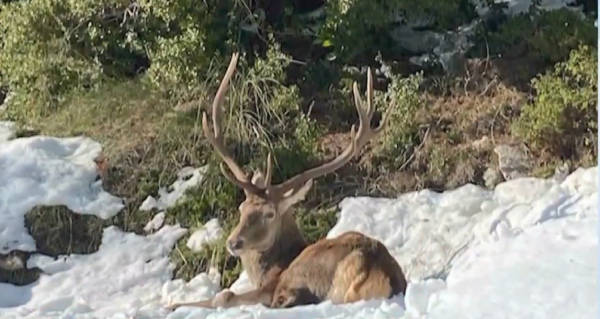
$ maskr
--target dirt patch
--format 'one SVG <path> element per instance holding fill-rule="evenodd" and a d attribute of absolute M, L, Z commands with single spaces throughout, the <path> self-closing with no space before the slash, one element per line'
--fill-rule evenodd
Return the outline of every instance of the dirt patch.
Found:
<path fill-rule="evenodd" d="M 37 268 L 26 268 L 15 270 L 6 270 L 0 268 L 0 283 L 5 283 L 14 285 L 19 286 L 25 286 L 36 282 L 39 278 L 42 273 L 41 269 Z"/>
<path fill-rule="evenodd" d="M 97 251 L 101 243 L 102 237 L 102 231 L 104 227 L 105 221 L 93 215 L 88 215 L 76 214 L 63 205 L 57 206 L 37 206 L 25 215 L 25 225 L 30 235 L 34 238 L 37 248 L 37 252 L 48 256 L 57 257 L 61 255 L 78 254 L 88 254 Z"/>
<path fill-rule="evenodd" d="M 62 204 L 58 206 L 36 206 L 25 215 L 25 227 L 34 240 L 37 248 L 35 252 L 28 252 L 14 251 L 7 255 L 0 255 L 0 283 L 8 283 L 16 285 L 27 285 L 36 281 L 43 272 L 38 268 L 27 268 L 27 261 L 33 253 L 54 257 L 64 256 L 72 254 L 89 254 L 95 252 L 99 249 L 102 239 L 103 228 L 109 225 L 109 221 L 101 219 L 93 215 L 76 214 Z"/>
<path fill-rule="evenodd" d="M 31 284 L 37 280 L 42 272 L 38 267 L 30 268 L 26 268 L 27 262 L 32 253 L 17 250 L 6 254 L 0 254 L 0 283 L 6 283 L 13 284 L 18 286 Z"/>

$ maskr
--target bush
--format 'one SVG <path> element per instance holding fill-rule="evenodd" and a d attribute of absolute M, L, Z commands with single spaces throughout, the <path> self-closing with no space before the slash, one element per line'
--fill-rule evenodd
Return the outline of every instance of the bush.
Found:
<path fill-rule="evenodd" d="M 153 1 L 145 0 L 139 2 L 144 21 L 143 27 L 151 32 L 147 35 L 140 33 L 144 38 L 151 64 L 147 73 L 148 80 L 158 88 L 179 89 L 191 89 L 203 81 L 208 74 L 212 74 L 211 65 L 228 59 L 230 47 L 237 44 L 228 40 L 237 38 L 239 16 L 244 17 L 243 13 L 237 14 L 238 7 L 241 3 L 235 0 L 194 1 L 190 0 L 164 1 Z"/>
<path fill-rule="evenodd" d="M 531 84 L 536 92 L 533 102 L 523 107 L 520 117 L 513 126 L 513 131 L 535 147 L 549 147 L 553 149 L 569 149 L 583 141 L 589 146 L 597 134 L 597 59 L 596 50 L 588 46 L 581 46 L 571 52 L 567 61 L 556 64 L 553 70 L 532 80 Z"/>
<path fill-rule="evenodd" d="M 142 53 L 143 46 L 133 34 L 135 27 L 135 19 L 125 20 L 121 18 L 127 8 L 127 4 L 122 1 L 99 2 L 94 0 L 80 1 L 66 1 L 47 0 L 43 1 L 21 1 L 2 5 L 0 12 L 0 24 L 2 28 L 0 59 L 0 68 L 3 74 L 2 81 L 13 89 L 37 90 L 45 88 L 49 93 L 56 94 L 75 88 L 92 86 L 104 75 L 115 77 L 121 77 L 131 69 L 132 60 Z"/>
<path fill-rule="evenodd" d="M 509 16 L 502 14 L 496 15 L 479 25 L 475 34 L 471 40 L 476 44 L 468 54 L 484 57 L 488 55 L 506 58 L 527 57 L 544 65 L 553 64 L 566 59 L 571 51 L 581 44 L 597 45 L 597 31 L 591 19 L 582 17 L 580 13 L 566 8 L 555 10 L 537 10 L 533 7 L 531 11 Z"/>
<path fill-rule="evenodd" d="M 132 5 L 129 1 L 109 0 L 90 0 L 78 1 L 41 0 L 37 1 L 22 1 L 0 5 L 0 34 L 0 85 L 8 88 L 14 98 L 8 108 L 9 115 L 16 119 L 26 118 L 36 112 L 46 114 L 53 111 L 63 97 L 71 91 L 93 88 L 107 79 L 121 81 L 137 77 L 149 68 L 147 78 L 155 87 L 168 90 L 173 89 L 192 88 L 205 81 L 206 75 L 214 73 L 210 68 L 212 62 L 219 62 L 220 52 L 227 54 L 228 36 L 236 31 L 235 14 L 235 1 L 207 1 L 195 2 L 187 0 L 169 1 L 139 1 Z"/>
<path fill-rule="evenodd" d="M 406 160 L 410 155 L 412 151 L 418 144 L 418 122 L 414 121 L 417 113 L 423 106 L 423 101 L 420 96 L 420 86 L 423 80 L 423 73 L 419 73 L 403 78 L 397 75 L 389 74 L 391 82 L 386 93 L 376 92 L 374 99 L 374 103 L 381 107 L 389 105 L 389 107 L 385 112 L 388 119 L 388 125 L 386 129 L 383 133 L 382 141 L 378 143 L 374 151 L 376 159 L 381 163 L 385 163 L 388 168 L 395 169 L 399 168 Z M 393 100 L 393 104 L 388 104 Z"/>

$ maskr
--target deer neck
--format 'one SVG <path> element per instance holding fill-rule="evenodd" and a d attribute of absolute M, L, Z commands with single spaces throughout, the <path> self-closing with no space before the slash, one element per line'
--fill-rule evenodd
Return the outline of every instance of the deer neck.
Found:
<path fill-rule="evenodd" d="M 279 276 L 300 253 L 308 245 L 296 222 L 292 212 L 286 212 L 282 218 L 282 222 L 273 244 L 270 249 L 263 251 L 249 251 L 240 256 L 241 261 L 250 280 L 255 288 L 259 288 Z"/>

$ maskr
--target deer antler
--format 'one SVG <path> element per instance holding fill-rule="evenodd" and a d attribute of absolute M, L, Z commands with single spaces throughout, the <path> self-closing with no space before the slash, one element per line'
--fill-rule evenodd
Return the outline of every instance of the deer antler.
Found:
<path fill-rule="evenodd" d="M 367 73 L 367 104 L 365 109 L 356 81 L 353 85 L 354 102 L 359 115 L 360 124 L 357 133 L 355 125 L 351 126 L 351 142 L 345 150 L 333 160 L 320 166 L 308 170 L 297 175 L 278 185 L 271 185 L 272 171 L 272 158 L 271 153 L 268 154 L 264 179 L 264 187 L 260 187 L 252 183 L 244 172 L 235 162 L 232 156 L 227 152 L 220 124 L 223 111 L 221 107 L 230 80 L 235 70 L 239 54 L 235 52 L 214 98 L 212 106 L 212 118 L 213 130 L 211 131 L 208 125 L 207 114 L 203 113 L 202 122 L 203 130 L 207 139 L 228 167 L 229 172 L 221 163 L 220 167 L 223 174 L 228 180 L 244 190 L 248 194 L 278 198 L 285 196 L 289 191 L 298 189 L 310 180 L 335 171 L 350 161 L 355 154 L 373 138 L 382 132 L 387 123 L 387 116 L 384 115 L 378 128 L 373 129 L 369 126 L 374 113 L 373 100 L 372 75 L 370 67 Z"/>
<path fill-rule="evenodd" d="M 235 71 L 239 54 L 235 52 L 232 57 L 227 70 L 222 80 L 218 90 L 214 98 L 212 106 L 212 119 L 213 131 L 209 129 L 206 111 L 203 113 L 202 122 L 203 131 L 207 139 L 222 159 L 229 169 L 228 172 L 222 163 L 220 167 L 223 174 L 227 179 L 242 189 L 247 193 L 258 194 L 263 194 L 265 190 L 258 187 L 250 182 L 246 174 L 237 164 L 226 148 L 224 141 L 224 136 L 221 129 L 222 107 L 225 93 L 228 90 L 229 82 Z M 270 182 L 271 171 L 270 166 L 267 170 L 267 174 Z M 270 164 L 271 160 L 269 155 L 267 162 Z"/>
<path fill-rule="evenodd" d="M 373 138 L 382 132 L 387 123 L 387 116 L 384 115 L 378 128 L 372 129 L 370 124 L 375 110 L 373 106 L 373 88 L 371 68 L 369 68 L 367 74 L 367 105 L 365 109 L 359 92 L 357 83 L 353 82 L 353 89 L 355 105 L 359 115 L 360 122 L 358 132 L 356 133 L 354 124 L 351 129 L 351 142 L 345 150 L 333 160 L 320 166 L 308 170 L 297 175 L 278 185 L 270 186 L 267 191 L 270 196 L 282 196 L 291 190 L 296 190 L 310 180 L 335 171 L 343 166 L 350 161 L 355 154 Z"/>

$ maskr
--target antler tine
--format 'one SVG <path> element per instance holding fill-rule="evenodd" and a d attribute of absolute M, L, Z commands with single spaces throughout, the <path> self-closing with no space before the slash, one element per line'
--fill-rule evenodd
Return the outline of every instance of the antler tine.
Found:
<path fill-rule="evenodd" d="M 371 119 L 374 112 L 374 109 L 372 104 L 373 100 L 373 82 L 371 69 L 372 68 L 368 67 L 367 74 L 367 113 Z"/>
<path fill-rule="evenodd" d="M 267 158 L 266 168 L 266 172 L 264 177 L 265 181 L 265 188 L 269 188 L 271 184 L 272 174 L 272 156 L 271 152 L 269 152 Z"/>
<path fill-rule="evenodd" d="M 355 124 L 351 128 L 351 142 L 345 150 L 333 160 L 320 166 L 308 170 L 299 174 L 298 174 L 282 183 L 271 187 L 268 190 L 270 196 L 282 196 L 291 190 L 295 190 L 304 185 L 307 181 L 334 171 L 340 168 L 348 162 L 354 155 L 357 148 L 356 129 Z"/>
<path fill-rule="evenodd" d="M 362 148 L 367 142 L 381 133 L 387 123 L 387 111 L 383 116 L 379 126 L 376 128 L 371 128 L 370 125 L 375 110 L 373 106 L 373 84 L 371 68 L 369 66 L 367 73 L 367 105 L 365 110 L 362 99 L 356 82 L 353 83 L 353 90 L 355 105 L 359 114 L 359 119 L 360 123 L 358 136 L 357 136 L 359 148 Z"/>
<path fill-rule="evenodd" d="M 227 70 L 223 78 L 212 103 L 212 120 L 213 130 L 211 131 L 208 124 L 207 114 L 203 111 L 202 121 L 202 125 L 205 136 L 209 142 L 222 159 L 229 169 L 230 173 L 225 169 L 222 162 L 220 167 L 224 176 L 233 183 L 248 193 L 259 194 L 264 191 L 251 183 L 242 169 L 237 164 L 233 158 L 228 152 L 225 146 L 223 133 L 221 129 L 221 121 L 223 112 L 222 107 L 224 96 L 228 89 L 230 79 L 235 71 L 239 54 L 235 52 L 232 57 Z"/>
<path fill-rule="evenodd" d="M 367 102 L 369 118 L 368 123 L 370 123 L 375 110 L 373 106 L 373 84 L 371 68 L 369 66 L 368 70 L 367 87 Z M 392 99 L 389 104 L 387 110 L 383 113 L 381 118 L 379 127 L 375 128 L 371 128 L 375 136 L 379 135 L 383 130 L 386 127 L 388 118 L 388 113 L 395 101 Z"/>
<path fill-rule="evenodd" d="M 385 127 L 387 116 L 381 122 L 379 127 L 375 129 L 370 128 L 370 124 L 374 111 L 373 103 L 372 80 L 371 69 L 369 68 L 367 74 L 367 106 L 365 110 L 359 91 L 357 82 L 353 82 L 353 89 L 355 105 L 358 112 L 360 121 L 357 133 L 354 124 L 351 129 L 351 142 L 345 150 L 332 161 L 299 174 L 280 184 L 270 188 L 268 191 L 281 196 L 291 190 L 297 189 L 309 180 L 313 179 L 332 172 L 340 168 L 352 159 L 353 156 L 371 139 L 379 134 Z"/>

